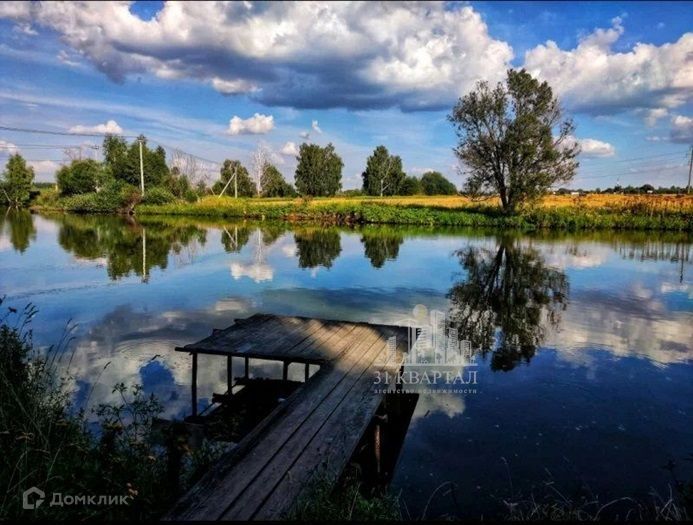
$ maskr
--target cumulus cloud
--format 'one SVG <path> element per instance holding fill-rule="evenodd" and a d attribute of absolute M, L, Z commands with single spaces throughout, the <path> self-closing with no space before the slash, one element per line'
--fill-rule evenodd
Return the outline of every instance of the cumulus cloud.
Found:
<path fill-rule="evenodd" d="M 230 120 L 227 133 L 231 135 L 252 134 L 266 134 L 274 128 L 274 117 L 271 115 L 266 115 L 255 113 L 253 116 L 246 119 L 243 119 L 237 116 L 233 116 Z"/>
<path fill-rule="evenodd" d="M 612 157 L 615 153 L 615 147 L 610 143 L 590 138 L 579 139 L 570 135 L 565 142 L 566 147 L 570 147 L 576 143 L 580 146 L 580 156 L 591 158 L 600 157 Z"/>
<path fill-rule="evenodd" d="M 602 141 L 589 138 L 584 139 L 580 139 L 579 142 L 581 149 L 581 155 L 587 157 L 609 157 L 615 155 L 615 148 L 612 144 Z"/>
<path fill-rule="evenodd" d="M 613 52 L 612 47 L 625 31 L 620 18 L 615 18 L 609 29 L 597 29 L 582 39 L 573 50 L 561 50 L 554 41 L 549 41 L 526 52 L 524 66 L 533 74 L 548 81 L 556 91 L 572 109 L 596 113 L 604 113 L 637 108 L 656 110 L 654 114 L 649 113 L 647 118 L 663 116 L 666 110 L 684 104 L 693 94 L 693 63 L 690 59 L 693 48 L 693 33 L 685 33 L 678 41 L 658 46 L 639 42 L 629 52 Z"/>
<path fill-rule="evenodd" d="M 307 140 L 310 138 L 310 133 L 307 131 L 303 131 L 299 133 L 299 136 L 304 139 Z"/>
<path fill-rule="evenodd" d="M 666 108 L 656 108 L 647 111 L 645 119 L 646 124 L 651 127 L 655 125 L 659 119 L 663 118 L 667 116 L 669 112 Z"/>
<path fill-rule="evenodd" d="M 512 48 L 505 42 L 492 38 L 480 14 L 468 6 L 451 9 L 444 3 L 394 3 L 380 2 L 348 3 L 327 2 L 225 3 L 201 3 L 167 2 L 152 20 L 143 20 L 131 12 L 127 2 L 91 3 L 87 9 L 81 4 L 28 3 L 24 5 L 2 5 L 0 16 L 58 32 L 63 41 L 114 81 L 121 82 L 129 76 L 150 72 L 161 78 L 190 78 L 207 83 L 223 94 L 247 93 L 261 103 L 306 108 L 346 107 L 351 109 L 398 106 L 406 110 L 445 108 L 482 78 L 500 80 L 513 57 Z"/>
<path fill-rule="evenodd" d="M 683 143 L 688 143 L 693 142 L 693 118 L 681 115 L 677 115 L 673 117 L 671 124 L 672 124 L 670 132 L 670 138 L 672 142 Z"/>
<path fill-rule="evenodd" d="M 14 143 L 2 140 L 0 140 L 0 152 L 6 152 L 10 154 L 15 154 L 19 152 L 19 149 Z"/>
<path fill-rule="evenodd" d="M 322 134 L 322 129 L 319 127 L 318 122 L 317 120 L 313 120 L 311 126 L 314 131 L 319 134 Z"/>
<path fill-rule="evenodd" d="M 50 160 L 40 160 L 36 161 L 26 161 L 34 170 L 36 177 L 38 181 L 50 181 L 54 180 L 54 175 L 61 165 L 57 162 Z"/>
<path fill-rule="evenodd" d="M 68 132 L 75 133 L 85 133 L 108 134 L 122 134 L 123 130 L 115 120 L 109 120 L 105 123 L 91 126 L 85 125 L 77 125 L 70 128 Z"/>
<path fill-rule="evenodd" d="M 284 145 L 281 150 L 281 154 L 288 156 L 296 156 L 299 154 L 299 150 L 297 146 L 294 142 L 289 141 L 284 144 Z"/>

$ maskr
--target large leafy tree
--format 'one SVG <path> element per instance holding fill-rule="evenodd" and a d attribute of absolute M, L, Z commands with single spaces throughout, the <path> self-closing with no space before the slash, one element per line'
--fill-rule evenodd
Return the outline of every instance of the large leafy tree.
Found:
<path fill-rule="evenodd" d="M 297 166 L 295 174 L 296 188 L 302 195 L 319 196 L 333 196 L 341 187 L 341 182 L 343 163 L 341 158 L 335 151 L 334 147 L 331 143 L 324 147 L 314 144 L 303 143 L 300 147 Z"/>
<path fill-rule="evenodd" d="M 294 188 L 288 183 L 286 181 L 280 171 L 273 164 L 266 164 L 264 168 L 261 179 L 262 197 L 282 197 L 293 196 L 295 192 Z"/>
<path fill-rule="evenodd" d="M 9 207 L 20 207 L 26 205 L 30 198 L 32 185 L 34 178 L 34 171 L 32 167 L 28 166 L 25 160 L 20 154 L 17 153 L 10 156 L 3 172 L 0 182 L 0 197 Z"/>
<path fill-rule="evenodd" d="M 454 107 L 449 119 L 455 127 L 459 142 L 454 151 L 469 175 L 464 189 L 472 195 L 490 191 L 499 194 L 504 211 L 510 212 L 542 195 L 553 185 L 570 181 L 574 175 L 578 165 L 576 158 L 580 150 L 573 138 L 574 126 L 572 120 L 563 118 L 559 102 L 546 82 L 539 82 L 523 69 L 508 71 L 506 81 L 492 89 L 487 82 L 479 82 L 476 90 L 461 98 Z"/>
<path fill-rule="evenodd" d="M 237 160 L 232 160 L 226 159 L 224 162 L 220 171 L 220 180 L 213 185 L 212 190 L 214 194 L 219 195 L 230 179 L 236 174 L 237 182 L 238 196 L 245 197 L 253 197 L 256 193 L 256 185 L 251 179 L 247 169 Z M 234 196 L 234 182 L 232 181 L 226 189 L 225 195 Z"/>
<path fill-rule="evenodd" d="M 169 180 L 170 174 L 169 168 L 166 162 L 166 153 L 162 146 L 152 149 L 148 146 L 146 137 L 141 135 L 129 145 L 122 137 L 109 135 L 105 137 L 103 145 L 104 151 L 105 163 L 114 178 L 135 186 L 140 186 L 140 140 L 142 144 L 142 160 L 145 188 L 153 186 L 160 186 Z"/>
<path fill-rule="evenodd" d="M 406 176 L 402 182 L 399 189 L 399 195 L 414 195 L 418 194 L 422 192 L 421 181 L 417 178 L 413 176 Z"/>
<path fill-rule="evenodd" d="M 362 174 L 363 182 L 363 192 L 369 195 L 393 195 L 398 194 L 405 178 L 405 174 L 402 169 L 402 162 L 399 156 L 390 155 L 386 147 L 381 145 L 375 148 L 374 152 L 367 160 L 367 165 L 365 170 Z"/>
<path fill-rule="evenodd" d="M 423 174 L 420 181 L 420 187 L 424 194 L 429 195 L 453 195 L 457 193 L 457 190 L 453 183 L 451 182 L 440 173 L 435 171 L 430 171 Z"/>
<path fill-rule="evenodd" d="M 96 191 L 98 182 L 102 179 L 102 175 L 103 169 L 100 163 L 92 159 L 84 159 L 80 160 L 75 160 L 69 165 L 61 167 L 56 174 L 56 179 L 61 195 L 65 196 L 88 193 Z"/>

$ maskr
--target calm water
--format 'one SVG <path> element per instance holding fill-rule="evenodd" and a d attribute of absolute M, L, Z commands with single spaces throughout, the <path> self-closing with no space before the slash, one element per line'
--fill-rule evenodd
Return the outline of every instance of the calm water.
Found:
<path fill-rule="evenodd" d="M 80 404 L 110 401 L 114 383 L 140 383 L 165 403 L 167 418 L 190 414 L 189 357 L 172 349 L 208 335 L 213 327 L 225 327 L 235 318 L 262 312 L 390 323 L 409 317 L 415 304 L 445 311 L 468 340 L 490 349 L 481 360 L 476 394 L 421 394 L 410 424 L 392 486 L 402 493 L 412 516 L 420 515 L 430 498 L 427 516 L 456 515 L 475 516 L 491 512 L 503 497 L 542 492 L 550 480 L 565 494 L 592 492 L 601 500 L 626 495 L 645 495 L 651 488 L 666 494 L 672 477 L 663 465 L 674 460 L 678 477 L 692 479 L 693 463 L 684 459 L 693 452 L 693 276 L 690 238 L 681 235 L 617 234 L 512 236 L 498 232 L 373 227 L 343 230 L 277 224 L 205 223 L 188 220 L 137 223 L 109 217 L 35 216 L 27 214 L 0 214 L 0 293 L 12 307 L 32 302 L 41 310 L 33 327 L 35 340 L 42 345 L 54 344 L 69 322 L 75 323 L 71 370 L 75 378 L 75 401 Z M 212 393 L 225 391 L 225 366 L 217 357 L 200 358 L 199 407 L 207 406 Z M 457 484 L 454 496 L 443 489 L 431 496 L 444 481 Z"/>

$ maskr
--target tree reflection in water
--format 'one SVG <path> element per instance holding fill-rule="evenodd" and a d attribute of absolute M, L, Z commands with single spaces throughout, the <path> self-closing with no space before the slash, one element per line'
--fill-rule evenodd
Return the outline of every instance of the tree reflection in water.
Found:
<path fill-rule="evenodd" d="M 31 213 L 27 210 L 23 209 L 7 209 L 3 211 L 0 209 L 0 235 L 5 229 L 9 230 L 9 240 L 15 250 L 23 254 L 32 242 L 36 239 L 36 231 Z"/>
<path fill-rule="evenodd" d="M 569 284 L 566 276 L 562 271 L 547 267 L 539 252 L 530 246 L 524 246 L 516 239 L 509 237 L 499 237 L 496 250 L 470 246 L 457 252 L 461 264 L 467 272 L 466 280 L 458 283 L 447 293 L 451 303 L 449 318 L 453 327 L 457 328 L 459 338 L 470 341 L 472 348 L 480 348 L 484 354 L 492 350 L 491 365 L 492 370 L 510 371 L 522 360 L 529 362 L 545 335 L 546 326 L 558 326 L 561 313 L 567 305 Z"/>
<path fill-rule="evenodd" d="M 381 268 L 387 260 L 395 260 L 399 254 L 399 249 L 404 240 L 403 235 L 393 231 L 380 229 L 376 230 L 364 231 L 360 240 L 364 244 L 365 255 L 370 261 L 372 266 L 376 268 Z"/>
<path fill-rule="evenodd" d="M 90 259 L 105 258 L 109 277 L 114 280 L 134 274 L 146 280 L 152 268 L 157 267 L 164 269 L 168 266 L 169 254 L 180 256 L 184 249 L 190 247 L 195 243 L 203 245 L 206 241 L 206 230 L 193 225 L 176 222 L 157 222 L 149 223 L 145 226 L 126 219 L 103 216 L 91 216 L 65 215 L 60 218 L 59 244 L 66 250 L 81 258 Z"/>
<path fill-rule="evenodd" d="M 296 230 L 294 234 L 294 240 L 296 244 L 299 268 L 314 268 L 318 266 L 322 266 L 329 269 L 341 252 L 341 243 L 339 231 L 335 229 L 312 229 L 306 229 Z"/>

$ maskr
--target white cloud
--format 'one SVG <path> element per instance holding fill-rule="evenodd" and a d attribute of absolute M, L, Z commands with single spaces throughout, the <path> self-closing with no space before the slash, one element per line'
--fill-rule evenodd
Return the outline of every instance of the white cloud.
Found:
<path fill-rule="evenodd" d="M 311 126 L 313 130 L 319 134 L 322 134 L 322 129 L 319 127 L 318 122 L 317 120 L 313 120 Z"/>
<path fill-rule="evenodd" d="M 683 143 L 688 143 L 693 142 L 693 118 L 681 115 L 677 115 L 672 118 L 672 127 L 670 133 L 670 138 L 672 142 Z"/>
<path fill-rule="evenodd" d="M 577 142 L 581 149 L 580 154 L 581 156 L 590 158 L 601 157 L 612 157 L 615 153 L 615 147 L 610 143 L 590 138 L 580 139 L 570 136 L 565 142 L 566 147 L 570 147 Z"/>
<path fill-rule="evenodd" d="M 19 33 L 24 34 L 30 36 L 35 36 L 39 33 L 28 23 L 18 23 L 13 27 L 13 31 Z"/>
<path fill-rule="evenodd" d="M 274 128 L 274 119 L 272 115 L 265 115 L 256 113 L 251 117 L 245 119 L 235 116 L 230 119 L 229 125 L 227 133 L 231 135 L 252 134 L 266 134 Z"/>
<path fill-rule="evenodd" d="M 393 3 L 281 2 L 261 4 L 233 2 L 201 3 L 167 2 L 152 20 L 143 20 L 131 11 L 127 2 L 90 3 L 88 10 L 81 4 L 30 3 L 0 8 L 0 16 L 50 29 L 58 33 L 63 41 L 114 81 L 148 72 L 165 79 L 189 78 L 208 83 L 223 94 L 248 93 L 265 104 L 301 107 L 333 107 L 366 108 L 396 106 L 411 110 L 446 107 L 481 78 L 501 79 L 513 56 L 511 47 L 505 42 L 492 38 L 480 14 L 468 6 L 450 9 L 443 3 Z"/>
<path fill-rule="evenodd" d="M 10 154 L 15 154 L 19 152 L 19 149 L 14 143 L 2 140 L 0 140 L 0 152 L 6 152 Z"/>
<path fill-rule="evenodd" d="M 288 156 L 296 156 L 299 154 L 299 150 L 297 146 L 294 142 L 289 141 L 284 144 L 284 145 L 281 150 L 281 154 Z"/>
<path fill-rule="evenodd" d="M 646 124 L 651 127 L 655 125 L 658 120 L 667 116 L 669 112 L 667 108 L 657 108 L 649 110 L 648 109 L 645 119 Z"/>
<path fill-rule="evenodd" d="M 83 125 L 77 125 L 70 128 L 68 132 L 75 133 L 85 133 L 108 134 L 122 134 L 123 130 L 118 124 L 115 120 L 109 120 L 105 123 L 91 126 Z"/>
<path fill-rule="evenodd" d="M 26 161 L 34 169 L 37 181 L 53 181 L 56 171 L 60 168 L 61 164 L 57 162 L 50 160 L 41 160 L 37 161 Z"/>
<path fill-rule="evenodd" d="M 685 33 L 678 41 L 658 46 L 639 42 L 628 52 L 614 52 L 611 47 L 625 31 L 620 19 L 615 18 L 610 29 L 598 29 L 581 40 L 575 49 L 561 50 L 555 42 L 549 41 L 526 52 L 524 65 L 530 73 L 548 81 L 555 90 L 571 108 L 595 113 L 605 113 L 637 108 L 661 110 L 680 106 L 690 99 L 693 92 L 693 63 L 689 58 L 693 52 L 693 33 Z"/>
<path fill-rule="evenodd" d="M 300 137 L 306 140 L 308 140 L 310 136 L 310 132 L 306 131 L 303 131 L 299 133 L 299 135 Z"/>
<path fill-rule="evenodd" d="M 64 50 L 60 50 L 56 57 L 57 57 L 60 62 L 66 65 L 74 67 L 79 66 L 79 62 L 72 58 L 70 54 Z"/>
<path fill-rule="evenodd" d="M 231 95 L 257 91 L 260 89 L 255 85 L 242 79 L 232 80 L 226 80 L 216 77 L 211 80 L 212 87 L 217 91 L 225 95 Z"/>
<path fill-rule="evenodd" d="M 589 138 L 581 139 L 579 141 L 581 149 L 581 155 L 587 157 L 609 157 L 615 155 L 615 148 L 612 144 L 598 140 Z"/>

